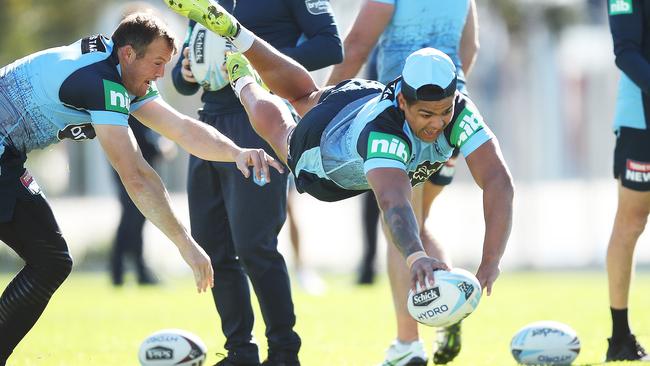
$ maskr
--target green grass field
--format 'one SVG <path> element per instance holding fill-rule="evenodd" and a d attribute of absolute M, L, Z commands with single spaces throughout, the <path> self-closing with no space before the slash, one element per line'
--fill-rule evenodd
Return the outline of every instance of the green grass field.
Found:
<path fill-rule="evenodd" d="M 200 336 L 208 344 L 208 366 L 219 360 L 214 353 L 223 352 L 223 341 L 210 294 L 197 295 L 190 278 L 168 282 L 163 287 L 145 288 L 129 286 L 119 289 L 110 288 L 105 273 L 74 273 L 56 294 L 37 325 L 19 346 L 9 362 L 10 366 L 136 365 L 139 343 L 150 333 L 161 328 L 183 328 Z M 576 364 L 599 364 L 603 359 L 610 327 L 605 273 L 594 272 L 547 273 L 504 273 L 497 283 L 492 296 L 483 298 L 479 307 L 464 323 L 462 352 L 451 365 L 516 365 L 509 352 L 509 340 L 519 328 L 532 321 L 550 319 L 567 323 L 577 331 L 582 341 L 582 350 Z M 301 361 L 304 366 L 377 365 L 383 358 L 383 352 L 394 336 L 394 324 L 387 280 L 382 277 L 376 286 L 362 288 L 352 285 L 351 277 L 327 276 L 329 290 L 324 297 L 311 297 L 294 288 L 297 317 L 297 330 L 303 338 Z M 632 325 L 642 343 L 650 348 L 650 272 L 637 274 L 633 287 L 631 310 Z M 262 359 L 266 353 L 263 323 L 258 319 L 255 329 L 255 336 L 259 342 Z M 422 338 L 431 346 L 434 338 L 434 329 L 421 327 Z M 4 273 L 0 278 L 0 286 L 4 287 L 11 277 Z"/>

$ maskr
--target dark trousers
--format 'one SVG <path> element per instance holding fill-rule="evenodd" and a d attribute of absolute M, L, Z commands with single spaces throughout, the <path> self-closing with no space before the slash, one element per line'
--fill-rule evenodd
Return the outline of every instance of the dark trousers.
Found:
<path fill-rule="evenodd" d="M 301 343 L 300 338 L 294 330 L 295 318 L 286 264 L 282 256 L 277 250 L 277 236 L 286 218 L 286 175 L 281 175 L 272 169 L 270 184 L 260 187 L 250 179 L 245 179 L 234 163 L 220 163 L 210 162 L 191 156 L 189 164 L 188 187 L 188 198 L 192 235 L 210 256 L 214 270 L 215 283 L 212 291 L 216 307 L 221 319 L 222 330 L 227 339 L 225 345 L 231 359 L 237 362 L 259 363 L 257 346 L 252 341 L 253 316 L 248 283 L 249 278 L 257 297 L 265 324 L 270 354 L 291 359 L 296 357 Z M 253 130 L 244 112 L 225 115 L 215 115 L 201 114 L 201 120 L 217 128 L 241 147 L 262 148 L 271 154 L 272 150 Z"/>
<path fill-rule="evenodd" d="M 0 197 L 3 217 L 0 221 L 0 239 L 15 251 L 25 262 L 23 269 L 13 278 L 0 297 L 0 365 L 4 365 L 13 350 L 34 325 L 46 307 L 51 297 L 72 270 L 72 258 L 48 203 L 41 194 L 32 194 L 22 185 L 19 179 L 15 178 L 10 182 L 4 180 Z"/>

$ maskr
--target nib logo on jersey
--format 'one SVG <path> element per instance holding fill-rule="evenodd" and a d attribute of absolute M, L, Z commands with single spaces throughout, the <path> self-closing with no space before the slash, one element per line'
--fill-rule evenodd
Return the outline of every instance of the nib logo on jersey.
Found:
<path fill-rule="evenodd" d="M 633 12 L 632 0 L 609 0 L 609 11 L 611 15 L 630 14 Z"/>
<path fill-rule="evenodd" d="M 433 287 L 435 288 L 425 290 L 425 291 L 416 294 L 412 297 L 412 301 L 414 306 L 426 306 L 439 299 L 440 297 L 440 291 L 438 287 Z"/>
<path fill-rule="evenodd" d="M 114 111 L 126 114 L 129 114 L 130 100 L 129 95 L 125 87 L 121 84 L 111 81 L 103 79 L 105 102 L 105 109 L 108 111 Z"/>
<path fill-rule="evenodd" d="M 411 155 L 409 147 L 405 141 L 397 136 L 373 131 L 369 135 L 367 157 L 368 159 L 375 158 L 383 158 L 400 161 L 405 164 L 409 161 Z"/>
<path fill-rule="evenodd" d="M 635 182 L 642 183 L 650 182 L 650 163 L 645 162 L 641 162 L 627 159 L 626 164 L 625 179 L 629 181 Z"/>

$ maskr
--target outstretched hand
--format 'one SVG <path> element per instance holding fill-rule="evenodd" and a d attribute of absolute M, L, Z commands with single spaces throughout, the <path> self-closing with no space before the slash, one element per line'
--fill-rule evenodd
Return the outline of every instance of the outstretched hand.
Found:
<path fill-rule="evenodd" d="M 271 166 L 281 173 L 285 172 L 282 164 L 269 155 L 262 149 L 242 149 L 242 152 L 235 158 L 235 162 L 238 168 L 247 179 L 250 175 L 249 168 L 251 165 L 253 168 L 253 172 L 258 180 L 262 180 L 262 176 L 266 178 L 266 182 L 270 182 L 270 177 L 269 166 Z"/>
<path fill-rule="evenodd" d="M 190 245 L 179 249 L 181 255 L 185 261 L 192 269 L 197 287 L 199 293 L 204 292 L 213 287 L 214 283 L 214 275 L 213 270 L 209 256 L 206 253 L 193 239 L 190 244 Z"/>
<path fill-rule="evenodd" d="M 435 258 L 426 256 L 416 260 L 411 266 L 411 288 L 415 293 L 417 283 L 423 289 L 432 287 L 434 283 L 433 271 L 437 270 L 442 270 L 449 271 L 450 269 L 445 263 Z"/>
<path fill-rule="evenodd" d="M 481 263 L 477 272 L 476 277 L 480 284 L 482 289 L 486 289 L 488 296 L 490 296 L 492 291 L 492 287 L 494 283 L 498 277 L 500 273 L 500 269 L 498 264 L 487 264 Z"/>

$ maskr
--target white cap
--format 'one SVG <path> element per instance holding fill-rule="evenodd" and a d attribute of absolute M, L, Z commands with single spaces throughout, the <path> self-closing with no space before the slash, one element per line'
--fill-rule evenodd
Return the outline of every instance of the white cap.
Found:
<path fill-rule="evenodd" d="M 416 100 L 439 100 L 454 94 L 456 89 L 456 84 L 457 78 L 455 65 L 448 55 L 437 49 L 428 47 L 414 52 L 407 57 L 402 73 L 402 91 L 409 99 Z M 418 92 L 419 88 L 427 85 L 437 86 L 440 90 L 435 93 L 425 93 L 425 96 Z"/>

